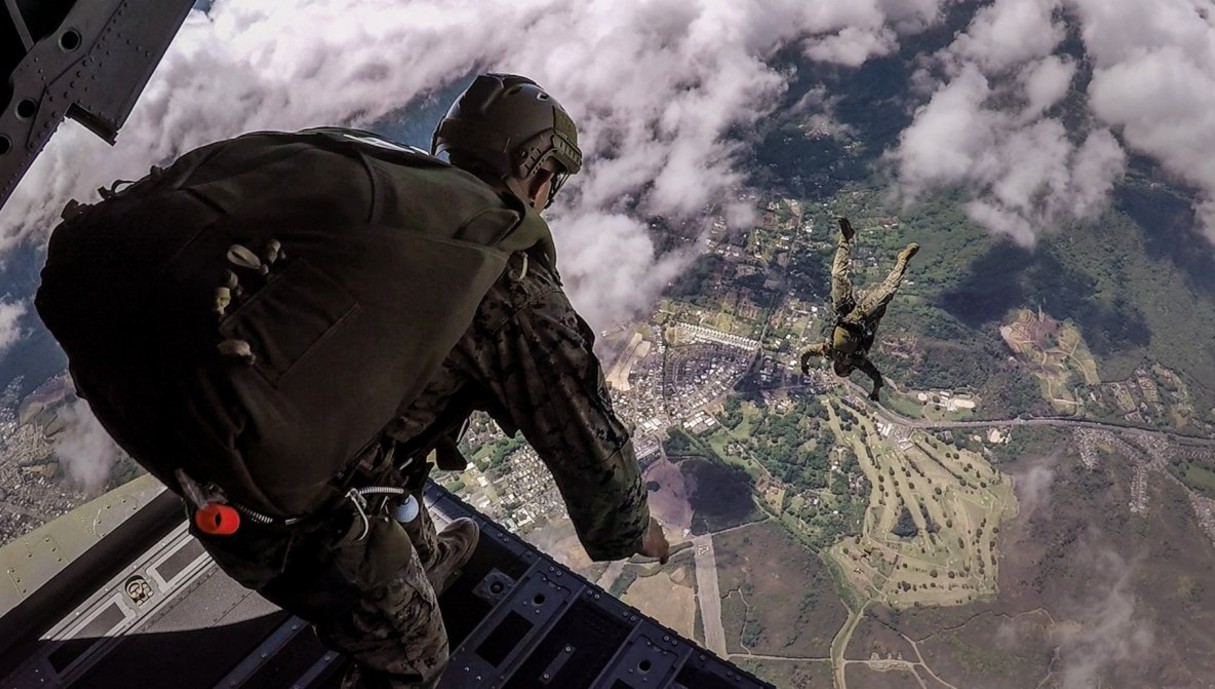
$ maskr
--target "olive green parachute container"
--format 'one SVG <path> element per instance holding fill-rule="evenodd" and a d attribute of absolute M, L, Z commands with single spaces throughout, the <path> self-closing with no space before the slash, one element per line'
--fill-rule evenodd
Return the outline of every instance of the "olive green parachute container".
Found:
<path fill-rule="evenodd" d="M 235 503 L 279 518 L 309 514 L 341 496 L 334 478 L 376 444 L 380 430 L 415 399 L 469 325 L 480 300 L 504 270 L 511 252 L 527 250 L 537 259 L 553 262 L 552 239 L 544 222 L 515 197 L 499 193 L 475 177 L 426 154 L 354 130 L 320 129 L 295 133 L 256 133 L 199 148 L 94 206 L 71 206 L 51 237 L 35 307 L 67 354 L 75 384 L 104 427 L 131 456 L 179 493 L 174 471 L 181 468 L 198 482 L 214 482 Z"/>

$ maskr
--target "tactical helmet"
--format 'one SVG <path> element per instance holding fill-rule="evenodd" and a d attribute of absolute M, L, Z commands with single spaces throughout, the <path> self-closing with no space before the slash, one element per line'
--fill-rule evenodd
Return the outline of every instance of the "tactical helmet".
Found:
<path fill-rule="evenodd" d="M 456 100 L 433 134 L 431 152 L 435 155 L 445 152 L 465 157 L 501 176 L 528 179 L 549 159 L 560 166 L 550 188 L 549 205 L 566 179 L 580 170 L 583 155 L 578 147 L 576 126 L 563 107 L 533 80 L 517 75 L 491 73 L 479 75 Z"/>
<path fill-rule="evenodd" d="M 842 326 L 837 325 L 833 330 L 832 343 L 833 349 L 847 354 L 851 354 L 857 350 L 859 345 L 857 337 Z"/>

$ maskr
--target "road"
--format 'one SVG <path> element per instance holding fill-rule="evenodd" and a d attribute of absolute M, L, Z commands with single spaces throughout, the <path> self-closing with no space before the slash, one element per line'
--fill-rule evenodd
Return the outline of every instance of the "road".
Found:
<path fill-rule="evenodd" d="M 1177 443 L 1215 447 L 1215 440 L 1128 425 L 1087 420 L 1055 417 L 1001 419 L 981 421 L 937 421 L 905 417 L 879 404 L 875 405 L 879 415 L 889 422 L 911 428 L 926 429 L 982 428 L 1014 426 L 1036 427 L 1087 428 L 1122 433 L 1134 433 L 1149 437 L 1161 437 Z M 852 392 L 860 392 L 866 398 L 868 392 L 857 383 L 848 379 L 846 383 Z"/>
<path fill-rule="evenodd" d="M 721 602 L 715 555 L 711 535 L 702 535 L 691 538 L 695 555 L 697 594 L 705 636 L 705 646 L 721 658 L 727 658 L 725 634 L 721 618 Z"/>

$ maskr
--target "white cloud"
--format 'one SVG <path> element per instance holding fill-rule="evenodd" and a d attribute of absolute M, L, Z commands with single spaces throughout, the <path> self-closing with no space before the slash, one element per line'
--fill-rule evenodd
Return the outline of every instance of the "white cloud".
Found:
<path fill-rule="evenodd" d="M 1056 474 L 1055 470 L 1048 466 L 1049 460 L 1035 465 L 1028 471 L 1016 477 L 1015 486 L 1019 503 L 1018 507 L 1019 517 L 1026 519 L 1040 508 L 1050 506 L 1050 494 Z"/>
<path fill-rule="evenodd" d="M 810 88 L 788 111 L 789 115 L 805 115 L 801 128 L 811 138 L 825 136 L 842 140 L 846 140 L 856 134 L 853 128 L 839 120 L 835 111 L 841 98 L 831 96 L 825 86 Z"/>
<path fill-rule="evenodd" d="M 533 0 L 489 4 L 478 0 L 336 0 L 307 2 L 218 0 L 207 15 L 192 13 L 154 76 L 113 150 L 74 127 L 64 127 L 29 173 L 0 218 L 0 252 L 25 238 L 45 235 L 68 197 L 90 198 L 92 190 L 119 177 L 137 178 L 151 166 L 204 143 L 255 129 L 288 130 L 323 124 L 367 124 L 479 67 L 532 75 L 559 98 L 581 124 L 588 163 L 560 200 L 553 218 L 566 278 L 572 284 L 591 286 L 674 270 L 670 259 L 658 260 L 636 213 L 680 217 L 697 214 L 710 204 L 729 203 L 742 179 L 736 165 L 741 148 L 725 140 L 728 130 L 751 127 L 777 105 L 787 79 L 764 63 L 779 50 L 794 44 L 825 61 L 854 65 L 896 48 L 898 31 L 917 31 L 939 20 L 941 0 L 835 2 L 828 0 L 651 0 L 644 2 Z M 652 293 L 609 304 L 598 291 L 591 299 L 575 288 L 572 297 L 594 323 L 606 324 L 655 297 Z M 623 257 L 586 234 L 609 218 L 634 251 Z"/>
<path fill-rule="evenodd" d="M 1075 154 L 1069 187 L 1071 215 L 1079 218 L 1093 216 L 1104 204 L 1116 181 L 1122 176 L 1126 163 L 1126 154 L 1109 129 L 1099 129 L 1090 133 Z"/>
<path fill-rule="evenodd" d="M 1089 90 L 1089 105 L 1098 119 L 1119 130 L 1128 147 L 1156 159 L 1168 171 L 1199 190 L 1198 216 L 1208 237 L 1215 241 L 1215 219 L 1208 211 L 1215 202 L 1215 32 L 1208 12 L 1188 0 L 1157 0 L 1148 6 L 1137 3 L 1108 3 L 1074 0 L 1083 23 L 1083 40 L 1095 67 Z"/>
<path fill-rule="evenodd" d="M 23 336 L 24 332 L 20 325 L 20 319 L 28 309 L 28 305 L 23 301 L 12 302 L 5 298 L 0 300 L 0 355 L 2 355 Z"/>
<path fill-rule="evenodd" d="M 1075 615 L 1083 624 L 1078 628 L 1063 627 L 1059 632 L 1059 665 L 1056 670 L 1062 689 L 1087 689 L 1103 685 L 1103 680 L 1120 664 L 1138 665 L 1152 656 L 1154 636 L 1150 622 L 1136 615 L 1137 601 L 1131 587 L 1135 573 L 1133 565 L 1111 550 L 1090 552 L 1085 581 L 1088 592 L 1081 600 L 1074 601 Z M 1085 551 L 1093 551 L 1093 546 L 1083 544 L 1079 547 Z"/>
<path fill-rule="evenodd" d="M 935 93 L 928 103 L 917 110 L 913 124 L 902 133 L 895 157 L 900 167 L 902 181 L 913 198 L 933 187 L 958 184 L 966 180 L 974 166 L 977 155 L 995 145 L 999 113 L 983 110 L 981 106 L 992 93 L 987 80 L 977 68 L 969 67 Z"/>
<path fill-rule="evenodd" d="M 778 105 L 790 78 L 766 65 L 778 51 L 792 47 L 820 62 L 851 67 L 896 50 L 904 35 L 937 24 L 950 0 L 649 0 L 640 3 L 546 0 L 487 3 L 476 0 L 340 0 L 243 2 L 219 0 L 208 15 L 192 14 L 154 76 L 114 150 L 69 125 L 52 142 L 0 216 L 0 252 L 29 237 L 43 238 L 68 197 L 90 198 L 93 189 L 114 179 L 139 177 L 147 168 L 201 144 L 255 129 L 292 129 L 321 124 L 367 124 L 477 68 L 529 73 L 552 91 L 579 120 L 588 163 L 551 214 L 569 284 L 594 286 L 677 269 L 670 259 L 660 261 L 640 219 L 650 214 L 678 221 L 721 203 L 734 223 L 747 218 L 735 199 L 742 143 L 727 141 L 728 132 L 753 130 Z M 997 0 L 978 9 L 966 30 L 915 79 L 926 98 L 890 158 L 910 199 L 944 186 L 964 186 L 974 192 L 971 217 L 1027 243 L 1042 230 L 1099 213 L 1126 164 L 1121 144 L 1159 159 L 1167 169 L 1204 191 L 1201 217 L 1215 217 L 1215 162 L 1209 150 L 1215 135 L 1215 63 L 1211 23 L 1190 0 L 1114 3 L 1101 0 Z M 592 322 L 605 326 L 654 299 L 653 293 L 609 303 L 601 295 L 624 292 L 606 288 L 588 296 L 579 286 L 571 295 Z M 1088 92 L 1094 121 L 1067 130 L 1058 110 L 1077 82 L 1080 63 L 1095 70 Z M 634 250 L 623 258 L 585 232 L 609 219 Z M 1058 54 L 1069 23 L 1078 29 L 1088 52 L 1081 62 Z M 805 117 L 830 132 L 832 102 L 828 93 Z"/>
<path fill-rule="evenodd" d="M 950 51 L 959 59 L 980 66 L 987 75 L 994 75 L 1010 69 L 1018 69 L 1027 61 L 1051 54 L 1064 37 L 1064 25 L 1053 16 L 1060 4 L 1059 0 L 998 0 L 977 12 L 966 32 L 958 37 Z"/>
<path fill-rule="evenodd" d="M 1076 71 L 1076 65 L 1072 60 L 1055 56 L 1048 56 L 1031 65 L 1021 73 L 1026 97 L 1028 102 L 1021 118 L 1032 119 L 1038 117 L 1048 109 L 1057 104 L 1067 95 Z"/>
<path fill-rule="evenodd" d="M 804 54 L 815 60 L 835 63 L 851 67 L 858 67 L 872 57 L 886 55 L 897 47 L 897 39 L 893 31 L 887 29 L 876 31 L 847 27 L 808 46 Z"/>
<path fill-rule="evenodd" d="M 936 57 L 937 78 L 925 69 L 917 75 L 917 86 L 928 89 L 929 99 L 893 154 L 904 191 L 911 199 L 943 186 L 962 186 L 975 194 L 970 216 L 995 232 L 1006 233 L 1028 244 L 1042 231 L 1074 219 L 1090 219 L 1107 206 L 1110 191 L 1126 170 L 1126 149 L 1148 156 L 1182 182 L 1198 190 L 1195 209 L 1200 229 L 1215 243 L 1215 19 L 1209 3 L 1192 0 L 1152 0 L 1144 2 L 1109 2 L 1105 0 L 997 0 L 976 13 L 966 31 Z M 977 157 L 1002 159 L 1013 141 L 1029 136 L 1047 148 L 1027 152 L 1026 165 L 1011 178 L 993 184 L 990 167 L 972 164 Z M 1092 73 L 1085 94 L 1072 92 L 1080 66 L 1073 57 L 1059 54 L 1069 29 L 1083 39 L 1081 62 Z M 1040 126 L 1071 93 L 1071 117 L 1062 137 L 1045 140 Z M 995 184 L 1018 193 L 1036 185 L 1038 191 L 1032 212 L 998 194 Z M 932 150 L 954 146 L 957 136 L 965 152 L 936 153 Z M 951 124 L 980 126 L 980 133 L 951 130 Z M 1010 123 L 999 116 L 1019 109 L 1018 117 Z M 1089 117 L 1076 117 L 1075 106 L 1086 107 Z"/>
<path fill-rule="evenodd" d="M 904 197 L 914 200 L 942 187 L 964 187 L 974 194 L 966 206 L 968 216 L 976 222 L 1023 245 L 1032 245 L 1040 234 L 1072 221 L 1093 218 L 1107 205 L 1109 192 L 1125 172 L 1126 156 L 1113 133 L 1095 124 L 1085 124 L 1086 130 L 1072 132 L 1052 109 L 1061 104 L 1071 91 L 1078 67 L 1071 57 L 1054 55 L 1065 35 L 1063 4 L 1058 0 L 999 0 L 977 12 L 967 30 L 936 58 L 945 76 L 933 86 L 928 103 L 917 109 L 912 125 L 902 132 L 899 144 L 891 154 Z M 919 77 L 923 82 L 931 78 L 926 70 Z"/>
<path fill-rule="evenodd" d="M 109 480 L 111 470 L 120 455 L 121 451 L 98 421 L 85 400 L 79 400 L 60 411 L 59 415 L 67 427 L 57 435 L 54 451 L 70 482 L 88 493 L 99 493 Z"/>

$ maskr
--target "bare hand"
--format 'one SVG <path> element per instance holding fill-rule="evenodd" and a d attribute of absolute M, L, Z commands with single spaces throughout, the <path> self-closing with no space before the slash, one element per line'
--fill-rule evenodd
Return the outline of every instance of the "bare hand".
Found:
<path fill-rule="evenodd" d="M 651 516 L 648 529 L 644 537 L 642 546 L 638 553 L 643 556 L 657 558 L 661 564 L 666 564 L 669 558 L 670 547 L 663 530 L 662 525 Z"/>

